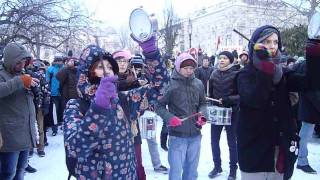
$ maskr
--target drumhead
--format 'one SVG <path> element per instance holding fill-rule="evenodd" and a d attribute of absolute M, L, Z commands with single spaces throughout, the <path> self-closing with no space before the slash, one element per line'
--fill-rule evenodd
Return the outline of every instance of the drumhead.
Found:
<path fill-rule="evenodd" d="M 311 39 L 320 39 L 320 13 L 318 12 L 316 12 L 312 17 L 308 26 L 308 37 Z"/>
<path fill-rule="evenodd" d="M 138 40 L 142 42 L 148 40 L 152 35 L 152 24 L 150 20 L 149 16 L 144 10 L 140 8 L 137 8 L 133 10 L 130 16 L 129 22 L 129 26 L 133 36 Z"/>

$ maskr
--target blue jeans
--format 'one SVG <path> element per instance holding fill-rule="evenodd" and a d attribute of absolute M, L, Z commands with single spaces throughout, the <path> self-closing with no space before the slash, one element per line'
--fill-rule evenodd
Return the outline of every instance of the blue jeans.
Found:
<path fill-rule="evenodd" d="M 302 122 L 302 124 L 301 129 L 299 134 L 300 138 L 300 143 L 299 152 L 298 156 L 297 165 L 303 166 L 305 165 L 309 165 L 308 160 L 307 158 L 308 154 L 307 144 L 310 139 L 312 136 L 314 129 L 315 125 L 310 123 Z"/>
<path fill-rule="evenodd" d="M 169 174 L 169 180 L 193 180 L 197 179 L 198 173 L 197 174 L 197 169 L 199 161 L 201 142 L 201 140 L 202 136 L 200 135 L 195 137 L 180 138 L 182 137 L 169 136 L 169 142 L 168 159 L 170 167 Z M 182 173 L 182 178 L 181 176 Z"/>
<path fill-rule="evenodd" d="M 1 166 L 0 173 L 0 179 L 3 180 L 23 180 L 24 178 L 24 173 L 25 169 L 27 166 L 28 162 L 28 158 L 29 150 L 24 150 L 26 151 L 8 152 L 0 152 L 0 168 Z"/>
<path fill-rule="evenodd" d="M 220 142 L 220 138 L 223 127 L 225 127 L 227 136 L 227 141 L 229 149 L 229 156 L 230 162 L 229 160 L 230 169 L 235 170 L 237 169 L 238 156 L 237 155 L 237 149 L 236 138 L 235 133 L 234 124 L 226 126 L 218 125 L 211 125 L 211 141 L 212 155 L 215 168 L 221 168 L 221 159 L 220 154 L 221 154 L 219 142 Z"/>
<path fill-rule="evenodd" d="M 161 162 L 159 153 L 158 149 L 158 145 L 156 141 L 156 138 L 151 138 L 153 139 L 147 139 L 147 142 L 149 151 L 151 158 L 152 164 L 154 168 L 159 168 L 161 166 Z"/>

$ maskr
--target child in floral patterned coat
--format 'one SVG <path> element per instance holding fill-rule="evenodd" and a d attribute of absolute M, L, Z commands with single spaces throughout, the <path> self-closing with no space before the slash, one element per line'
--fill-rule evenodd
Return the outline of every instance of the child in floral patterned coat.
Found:
<path fill-rule="evenodd" d="M 155 37 L 150 40 L 139 44 L 142 48 L 152 74 L 151 83 L 145 86 L 122 93 L 117 94 L 116 90 L 117 74 L 119 69 L 114 59 L 101 48 L 94 46 L 90 46 L 85 49 L 82 54 L 80 60 L 81 65 L 79 71 L 78 89 L 80 98 L 71 100 L 67 104 L 64 114 L 65 144 L 67 151 L 67 155 L 76 158 L 76 165 L 75 172 L 77 179 L 109 179 L 123 179 L 128 180 L 137 178 L 135 167 L 136 165 L 132 134 L 130 127 L 130 120 L 138 118 L 140 114 L 151 105 L 155 103 L 164 90 L 162 90 L 168 81 L 168 76 L 164 62 L 161 61 L 160 54 L 156 46 Z M 130 117 L 126 116 L 122 108 L 124 101 L 130 104 Z"/>

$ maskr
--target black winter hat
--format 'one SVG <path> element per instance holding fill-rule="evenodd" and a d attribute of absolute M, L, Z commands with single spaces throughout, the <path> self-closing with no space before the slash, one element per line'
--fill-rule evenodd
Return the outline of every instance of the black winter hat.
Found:
<path fill-rule="evenodd" d="M 234 61 L 234 56 L 231 52 L 227 51 L 221 51 L 223 52 L 219 53 L 219 56 L 223 55 L 227 56 L 230 61 L 230 63 L 233 63 Z"/>

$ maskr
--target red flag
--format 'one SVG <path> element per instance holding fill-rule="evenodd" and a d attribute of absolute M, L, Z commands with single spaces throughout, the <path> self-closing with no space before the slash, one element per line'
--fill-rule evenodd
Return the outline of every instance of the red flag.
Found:
<path fill-rule="evenodd" d="M 216 49 L 218 49 L 221 42 L 220 36 L 218 36 L 217 45 Z"/>

